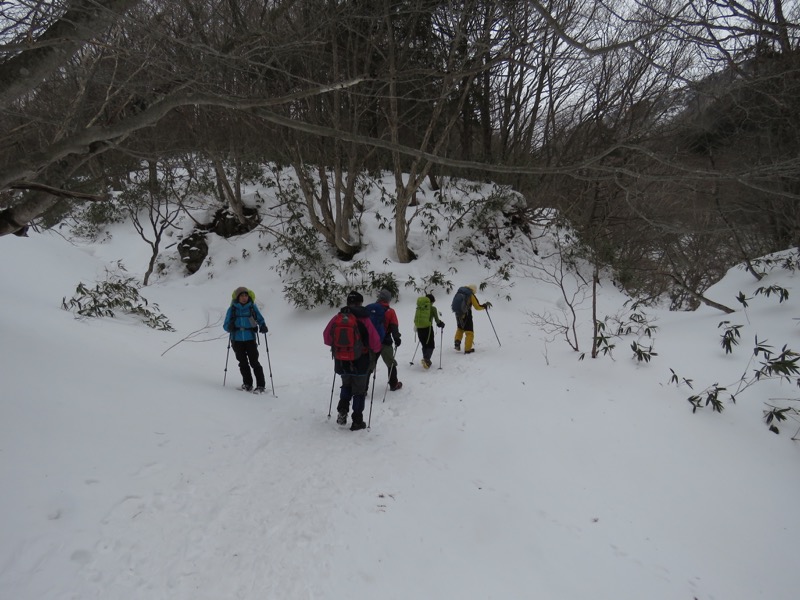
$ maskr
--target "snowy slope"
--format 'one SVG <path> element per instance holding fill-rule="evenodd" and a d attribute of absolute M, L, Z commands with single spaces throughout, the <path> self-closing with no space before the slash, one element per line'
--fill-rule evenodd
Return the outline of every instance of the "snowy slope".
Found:
<path fill-rule="evenodd" d="M 0 369 L 4 389 L 0 407 L 0 599 L 226 600 L 467 598 L 585 600 L 590 598 L 790 600 L 796 597 L 795 543 L 800 531 L 800 447 L 789 439 L 799 424 L 772 435 L 760 420 L 766 399 L 795 394 L 791 386 L 767 382 L 748 391 L 720 415 L 706 409 L 694 415 L 685 399 L 693 390 L 669 384 L 670 370 L 702 387 L 736 381 L 749 362 L 755 334 L 776 346 L 799 347 L 795 293 L 784 303 L 761 298 L 729 317 L 705 308 L 693 313 L 648 312 L 659 327 L 650 364 L 631 359 L 630 339 L 618 340 L 613 358 L 583 359 L 530 324 L 528 312 L 558 309 L 558 291 L 530 278 L 517 277 L 505 288 L 490 286 L 478 296 L 495 304 L 490 317 L 475 313 L 477 353 L 467 356 L 452 350 L 453 319 L 444 289 L 435 292 L 447 325 L 430 371 L 409 364 L 416 348 L 411 325 L 416 294 L 403 289 L 396 305 L 404 341 L 398 352 L 403 390 L 386 392 L 386 369 L 380 368 L 371 401 L 371 429 L 354 433 L 328 419 L 331 394 L 339 391 L 321 332 L 332 310 L 299 311 L 285 303 L 271 258 L 258 252 L 259 234 L 211 242 L 212 264 L 189 278 L 172 272 L 141 293 L 162 308 L 177 332 L 149 330 L 131 318 L 78 320 L 59 306 L 80 281 L 93 284 L 119 258 L 134 276 L 143 272 L 148 254 L 134 234 L 116 225 L 111 241 L 101 246 L 75 245 L 52 233 L 0 238 L 2 290 Z M 268 357 L 262 344 L 262 360 L 277 397 L 236 392 L 240 379 L 232 353 L 224 388 L 226 341 L 220 325 L 231 291 L 240 284 L 253 288 L 270 327 Z M 456 254 L 448 244 L 437 252 L 416 240 L 421 259 L 405 266 L 391 261 L 391 234 L 365 218 L 366 256 L 374 266 L 394 270 L 398 281 L 454 266 L 453 284 L 482 283 L 488 274 L 473 258 Z M 758 284 L 736 269 L 708 294 L 731 306 L 739 290 L 751 295 Z M 742 346 L 730 357 L 720 348 L 718 325 L 724 318 L 743 325 Z M 618 312 L 625 299 L 607 283 L 601 296 L 603 315 Z M 581 308 L 582 344 L 588 349 L 589 305 Z M 770 275 L 793 292 L 793 275 Z"/>

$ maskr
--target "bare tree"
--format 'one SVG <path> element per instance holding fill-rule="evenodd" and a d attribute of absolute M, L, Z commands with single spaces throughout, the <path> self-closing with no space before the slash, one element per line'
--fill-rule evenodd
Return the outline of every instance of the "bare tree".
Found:
<path fill-rule="evenodd" d="M 359 251 L 357 182 L 364 169 L 391 168 L 397 187 L 394 222 L 398 260 L 410 261 L 408 207 L 431 170 L 475 177 L 490 173 L 520 186 L 532 203 L 557 206 L 572 220 L 598 260 L 615 263 L 627 282 L 651 278 L 653 287 L 664 286 L 664 270 L 685 268 L 678 249 L 702 248 L 697 239 L 713 241 L 723 260 L 749 257 L 800 241 L 798 152 L 800 148 L 796 5 L 774 0 L 763 2 L 592 2 L 553 1 L 440 3 L 433 0 L 338 2 L 331 0 L 151 0 L 61 0 L 12 10 L 4 5 L 0 73 L 0 187 L 5 203 L 0 215 L 0 235 L 15 232 L 65 196 L 104 198 L 111 180 L 121 179 L 144 160 L 198 151 L 215 158 L 223 195 L 241 218 L 243 212 L 236 174 L 227 178 L 225 166 L 270 160 L 293 165 L 301 181 L 307 213 L 317 232 L 343 257 Z M 705 282 L 698 272 L 682 271 L 681 280 L 700 293 Z"/>
<path fill-rule="evenodd" d="M 183 209 L 183 204 L 176 195 L 187 193 L 191 188 L 176 180 L 176 174 L 169 165 L 162 165 L 161 170 L 156 160 L 148 161 L 146 178 L 120 196 L 120 200 L 126 207 L 134 227 L 139 235 L 151 247 L 151 254 L 143 280 L 143 285 L 147 286 L 156 264 L 165 232 L 174 227 L 176 221 Z"/>

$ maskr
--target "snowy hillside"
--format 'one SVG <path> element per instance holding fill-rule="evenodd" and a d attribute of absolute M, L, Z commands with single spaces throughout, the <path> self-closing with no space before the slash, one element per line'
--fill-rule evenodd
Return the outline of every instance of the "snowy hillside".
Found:
<path fill-rule="evenodd" d="M 174 268 L 140 293 L 164 313 L 176 332 L 151 330 L 132 317 L 78 319 L 60 306 L 80 281 L 92 286 L 121 260 L 130 276 L 142 276 L 149 251 L 133 231 L 120 224 L 104 244 L 76 244 L 53 232 L 0 238 L 2 288 L 0 438 L 0 598 L 12 600 L 306 600 L 509 599 L 792 600 L 797 597 L 796 542 L 800 533 L 800 445 L 790 439 L 800 425 L 791 419 L 776 436 L 761 421 L 766 401 L 797 396 L 797 387 L 766 380 L 745 391 L 720 415 L 705 407 L 694 414 L 685 398 L 715 383 L 725 387 L 752 369 L 753 339 L 800 350 L 796 277 L 778 269 L 760 283 L 736 269 L 707 294 L 738 311 L 729 316 L 705 307 L 691 314 L 645 309 L 656 336 L 618 338 L 612 355 L 586 359 L 533 324 L 532 314 L 557 313 L 565 307 L 558 288 L 517 271 L 503 284 L 472 255 L 458 253 L 454 244 L 471 233 L 459 230 L 436 249 L 417 228 L 410 238 L 420 259 L 404 266 L 392 261 L 392 234 L 367 215 L 362 222 L 370 268 L 393 272 L 398 282 L 446 271 L 454 286 L 490 282 L 477 296 L 495 305 L 489 314 L 475 313 L 476 354 L 464 355 L 453 350 L 454 322 L 446 289 L 433 290 L 446 324 L 429 371 L 422 370 L 412 328 L 416 292 L 402 286 L 396 307 L 404 339 L 398 354 L 403 389 L 388 392 L 382 364 L 368 400 L 372 427 L 356 433 L 328 418 L 330 402 L 339 389 L 321 333 L 333 309 L 297 310 L 284 300 L 273 257 L 259 251 L 260 233 L 210 241 L 211 262 L 189 278 Z M 260 347 L 269 393 L 259 396 L 236 391 L 241 381 L 232 352 L 225 375 L 227 345 L 221 322 L 234 288 L 252 287 L 269 326 L 269 352 Z M 601 288 L 599 315 L 623 315 L 625 298 L 607 281 Z M 727 356 L 719 342 L 721 320 L 742 326 L 740 344 Z M 581 351 L 589 351 L 591 315 L 589 302 L 579 306 Z M 791 293 L 785 303 L 753 293 L 759 287 L 777 283 Z M 653 348 L 651 362 L 637 361 L 629 348 L 634 340 Z M 740 291 L 752 298 L 746 311 L 734 299 Z M 673 372 L 694 387 L 669 383 Z"/>

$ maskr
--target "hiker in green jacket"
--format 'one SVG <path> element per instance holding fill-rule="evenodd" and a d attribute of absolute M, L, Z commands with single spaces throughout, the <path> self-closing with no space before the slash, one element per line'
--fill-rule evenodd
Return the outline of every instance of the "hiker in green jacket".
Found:
<path fill-rule="evenodd" d="M 433 326 L 434 320 L 440 329 L 444 328 L 445 324 L 440 318 L 437 308 L 434 305 L 436 297 L 429 293 L 417 299 L 417 306 L 415 314 L 414 323 L 422 349 L 422 353 L 423 357 L 421 363 L 426 370 L 432 365 L 431 359 L 435 346 L 435 336 Z"/>

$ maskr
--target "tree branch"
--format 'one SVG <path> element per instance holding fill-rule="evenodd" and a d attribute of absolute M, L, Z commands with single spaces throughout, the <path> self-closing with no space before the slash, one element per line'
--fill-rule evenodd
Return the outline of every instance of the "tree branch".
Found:
<path fill-rule="evenodd" d="M 41 183 L 25 181 L 18 181 L 8 185 L 10 189 L 44 192 L 57 197 L 99 202 L 108 200 L 108 196 L 103 196 L 68 190 L 54 187 Z"/>
<path fill-rule="evenodd" d="M 40 35 L 35 40 L 35 45 L 0 63 L 0 106 L 6 106 L 36 88 L 42 80 L 71 58 L 74 54 L 103 28 L 118 19 L 140 0 L 75 0 L 68 3 L 69 8 Z"/>

